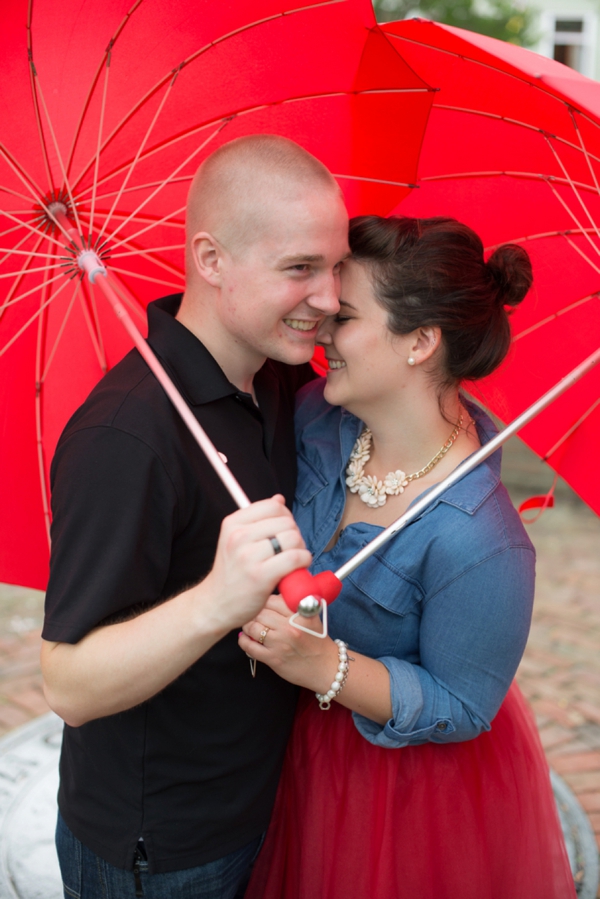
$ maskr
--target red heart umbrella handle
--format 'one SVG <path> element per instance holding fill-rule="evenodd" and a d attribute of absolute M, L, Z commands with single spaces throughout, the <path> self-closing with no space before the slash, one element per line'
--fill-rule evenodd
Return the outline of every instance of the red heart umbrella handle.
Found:
<path fill-rule="evenodd" d="M 297 612 L 300 601 L 308 597 L 312 596 L 318 599 L 323 599 L 328 603 L 333 602 L 340 592 L 342 587 L 341 581 L 330 571 L 324 571 L 316 575 L 311 575 L 307 569 L 298 569 L 283 578 L 279 584 L 279 590 L 289 608 L 293 612 Z"/>

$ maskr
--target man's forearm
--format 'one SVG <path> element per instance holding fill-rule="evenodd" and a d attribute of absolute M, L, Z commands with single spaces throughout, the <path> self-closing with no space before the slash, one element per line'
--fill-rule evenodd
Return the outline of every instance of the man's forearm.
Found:
<path fill-rule="evenodd" d="M 129 709 L 157 694 L 186 670 L 229 631 L 212 613 L 207 594 L 212 584 L 207 580 L 129 621 L 96 628 L 76 644 L 43 642 L 42 665 L 45 694 L 50 707 L 71 726 L 79 726 L 92 720 Z"/>

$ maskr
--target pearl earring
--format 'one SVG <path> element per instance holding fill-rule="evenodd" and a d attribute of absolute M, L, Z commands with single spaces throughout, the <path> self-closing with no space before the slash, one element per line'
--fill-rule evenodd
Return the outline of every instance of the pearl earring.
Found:
<path fill-rule="evenodd" d="M 407 361 L 409 365 L 413 366 L 417 363 L 415 363 L 415 359 L 411 356 L 409 356 Z"/>

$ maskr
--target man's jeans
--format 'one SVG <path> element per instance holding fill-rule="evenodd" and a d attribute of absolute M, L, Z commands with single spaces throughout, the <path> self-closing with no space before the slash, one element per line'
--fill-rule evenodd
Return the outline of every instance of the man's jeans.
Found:
<path fill-rule="evenodd" d="M 59 814 L 56 835 L 56 844 L 62 876 L 65 899 L 140 899 L 142 895 L 146 899 L 242 899 L 247 885 L 252 865 L 262 844 L 262 837 L 258 837 L 246 846 L 220 859 L 198 867 L 169 873 L 149 874 L 147 862 L 140 857 L 136 872 L 122 870 L 107 863 L 92 852 L 74 837 Z"/>

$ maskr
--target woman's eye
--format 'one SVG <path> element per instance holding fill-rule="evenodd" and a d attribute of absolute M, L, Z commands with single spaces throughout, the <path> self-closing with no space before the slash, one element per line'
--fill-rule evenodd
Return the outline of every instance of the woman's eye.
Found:
<path fill-rule="evenodd" d="M 338 324 L 343 323 L 347 321 L 352 317 L 348 316 L 345 316 L 341 314 L 338 314 L 333 317 L 334 322 Z"/>

